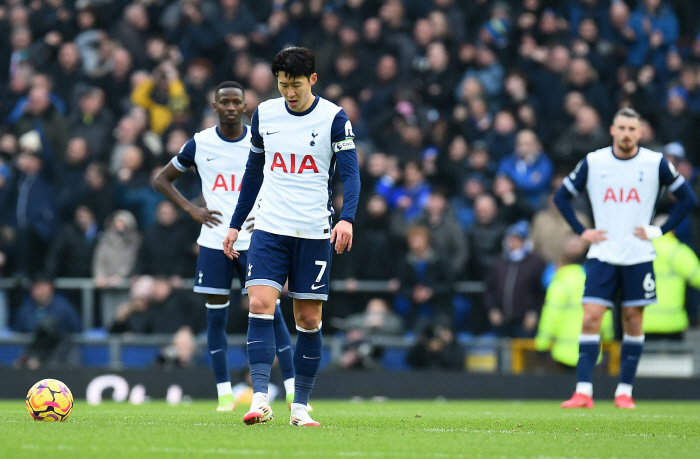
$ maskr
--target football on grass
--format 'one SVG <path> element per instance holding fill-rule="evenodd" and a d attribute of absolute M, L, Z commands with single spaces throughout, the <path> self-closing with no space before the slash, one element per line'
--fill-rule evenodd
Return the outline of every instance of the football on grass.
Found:
<path fill-rule="evenodd" d="M 35 420 L 39 421 L 60 422 L 65 420 L 70 416 L 73 406 L 73 395 L 67 386 L 62 382 L 55 379 L 43 379 L 35 384 L 29 391 L 26 398 L 26 406 L 29 413 Z"/>

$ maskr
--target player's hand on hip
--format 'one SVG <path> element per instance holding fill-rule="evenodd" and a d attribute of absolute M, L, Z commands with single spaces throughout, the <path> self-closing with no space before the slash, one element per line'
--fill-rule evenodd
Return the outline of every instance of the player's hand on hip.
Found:
<path fill-rule="evenodd" d="M 231 259 L 238 258 L 239 254 L 233 247 L 234 243 L 237 241 L 239 232 L 236 228 L 229 228 L 228 232 L 224 239 L 223 243 L 223 247 L 224 253 L 227 257 Z"/>
<path fill-rule="evenodd" d="M 330 243 L 335 243 L 335 251 L 339 254 L 343 253 L 346 247 L 350 251 L 352 246 L 353 230 L 352 223 L 342 220 L 336 224 L 331 233 Z"/>
<path fill-rule="evenodd" d="M 602 242 L 607 240 L 607 231 L 603 230 L 590 229 L 586 229 L 582 234 L 581 232 L 581 238 L 590 243 L 595 244 Z"/>
<path fill-rule="evenodd" d="M 254 229 L 254 226 L 255 216 L 250 216 L 245 220 L 245 224 L 244 228 L 248 233 L 252 233 Z"/>
<path fill-rule="evenodd" d="M 642 240 L 650 240 L 658 238 L 664 235 L 663 234 L 660 227 L 652 225 L 646 225 L 648 226 L 636 227 L 635 228 L 633 235 Z"/>
<path fill-rule="evenodd" d="M 210 228 L 217 226 L 223 222 L 216 216 L 223 216 L 222 212 L 215 210 L 210 210 L 205 207 L 196 207 L 188 212 L 191 218 L 198 222 L 198 223 L 203 224 Z"/>

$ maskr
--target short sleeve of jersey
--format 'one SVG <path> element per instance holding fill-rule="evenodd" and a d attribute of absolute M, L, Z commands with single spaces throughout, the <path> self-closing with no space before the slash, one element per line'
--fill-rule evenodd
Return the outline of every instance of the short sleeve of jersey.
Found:
<path fill-rule="evenodd" d="M 333 151 L 336 154 L 342 151 L 353 150 L 355 149 L 354 138 L 355 137 L 351 123 L 343 109 L 341 108 L 336 115 L 333 121 L 331 129 L 331 140 Z"/>
<path fill-rule="evenodd" d="M 256 108 L 251 119 L 251 150 L 256 153 L 264 153 L 264 144 L 263 139 L 259 132 L 259 124 L 258 109 Z"/>
<path fill-rule="evenodd" d="M 192 138 L 186 142 L 180 150 L 177 156 L 173 159 L 172 163 L 180 172 L 184 172 L 195 164 L 196 144 L 194 138 Z"/>
<path fill-rule="evenodd" d="M 574 170 L 563 180 L 563 184 L 566 188 L 573 196 L 577 196 L 580 192 L 584 190 L 586 186 L 588 173 L 588 166 L 586 157 L 579 162 Z"/>
<path fill-rule="evenodd" d="M 684 177 L 677 171 L 673 165 L 664 158 L 662 158 L 659 165 L 659 181 L 661 185 L 666 186 L 672 192 L 676 191 L 685 181 Z"/>

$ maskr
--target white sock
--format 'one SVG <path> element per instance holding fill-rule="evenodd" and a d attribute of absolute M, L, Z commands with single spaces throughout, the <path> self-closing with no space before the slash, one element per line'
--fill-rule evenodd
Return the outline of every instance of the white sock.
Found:
<path fill-rule="evenodd" d="M 302 410 L 306 412 L 308 412 L 308 406 L 304 404 L 296 403 L 292 403 L 291 407 L 291 411 L 292 413 L 296 411 L 297 410 Z"/>
<path fill-rule="evenodd" d="M 626 395 L 629 397 L 633 396 L 632 395 L 632 388 L 633 386 L 629 384 L 619 383 L 618 385 L 614 396 L 617 397 L 621 395 Z"/>
<path fill-rule="evenodd" d="M 251 408 L 256 408 L 261 405 L 265 404 L 269 404 L 269 398 L 268 394 L 263 393 L 259 392 L 257 392 L 253 394 L 251 405 Z"/>
<path fill-rule="evenodd" d="M 230 381 L 229 382 L 217 383 L 217 393 L 219 397 L 226 395 L 232 394 L 232 387 Z"/>
<path fill-rule="evenodd" d="M 284 381 L 285 394 L 294 394 L 294 378 L 289 378 L 285 380 Z"/>
<path fill-rule="evenodd" d="M 576 388 L 575 391 L 577 393 L 581 393 L 590 397 L 592 397 L 593 393 L 593 387 L 591 382 L 577 382 Z"/>

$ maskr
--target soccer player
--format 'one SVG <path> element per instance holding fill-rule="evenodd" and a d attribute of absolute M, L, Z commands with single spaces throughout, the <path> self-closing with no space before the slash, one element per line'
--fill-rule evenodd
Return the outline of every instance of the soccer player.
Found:
<path fill-rule="evenodd" d="M 613 141 L 612 146 L 589 153 L 566 179 L 555 195 L 555 203 L 574 231 L 591 244 L 587 255 L 585 288 L 582 300 L 584 311 L 582 330 L 579 339 L 579 357 L 577 365 L 577 384 L 573 397 L 561 405 L 565 408 L 593 408 L 592 372 L 599 354 L 601 320 L 607 308 L 612 308 L 619 291 L 621 299 L 624 335 L 621 351 L 620 381 L 615 392 L 615 407 L 633 409 L 632 387 L 644 341 L 642 321 L 645 306 L 656 302 L 655 282 L 653 262 L 656 255 L 651 241 L 676 227 L 697 201 L 690 187 L 663 155 L 638 146 L 641 135 L 640 116 L 632 108 L 623 108 L 615 114 L 610 131 Z M 585 190 L 590 200 L 596 228 L 586 230 L 576 217 L 570 199 Z M 677 199 L 668 219 L 661 227 L 651 225 L 657 198 L 667 187 Z"/>
<path fill-rule="evenodd" d="M 217 411 L 232 411 L 235 407 L 228 366 L 226 329 L 231 284 L 235 270 L 244 286 L 246 258 L 252 229 L 241 232 L 235 247 L 240 255 L 237 260 L 231 260 L 224 255 L 221 244 L 226 234 L 227 228 L 223 221 L 229 221 L 238 200 L 244 171 L 250 146 L 251 133 L 249 127 L 242 123 L 246 105 L 242 86 L 237 82 L 225 81 L 216 88 L 213 106 L 218 118 L 217 125 L 199 132 L 184 145 L 177 156 L 157 175 L 155 182 L 156 188 L 202 226 L 198 242 L 200 249 L 197 262 L 194 291 L 206 294 L 207 320 L 207 341 L 217 384 L 218 404 Z M 273 309 L 274 319 L 274 333 L 278 347 L 277 355 L 284 379 L 284 384 L 289 398 L 293 397 L 293 363 L 290 334 L 284 322 L 279 305 Z M 198 207 L 189 201 L 174 187 L 173 182 L 191 166 L 195 166 L 200 178 L 206 207 Z M 252 228 L 254 217 L 246 215 L 247 227 Z"/>
<path fill-rule="evenodd" d="M 244 422 L 249 425 L 270 420 L 274 417 L 268 401 L 268 385 L 276 338 L 273 332 L 273 317 L 275 303 L 287 279 L 289 292 L 294 301 L 294 315 L 298 332 L 294 356 L 295 388 L 290 424 L 300 426 L 319 426 L 308 414 L 308 401 L 319 368 L 322 353 L 321 320 L 322 302 L 328 299 L 330 262 L 333 242 L 337 254 L 351 248 L 354 217 L 360 190 L 359 169 L 352 127 L 345 112 L 338 106 L 314 94 L 311 89 L 317 80 L 314 55 L 307 48 L 293 47 L 279 52 L 272 61 L 271 70 L 276 77 L 279 91 L 283 97 L 262 102 L 254 113 L 251 121 L 252 145 L 237 206 L 224 242 L 224 251 L 231 259 L 239 255 L 235 246 L 245 219 L 260 195 L 255 225 L 248 254 L 246 284 L 250 300 L 250 308 L 247 347 L 254 394 L 250 410 L 244 417 Z M 344 200 L 340 221 L 331 229 L 330 182 L 337 163 L 344 186 Z"/>

